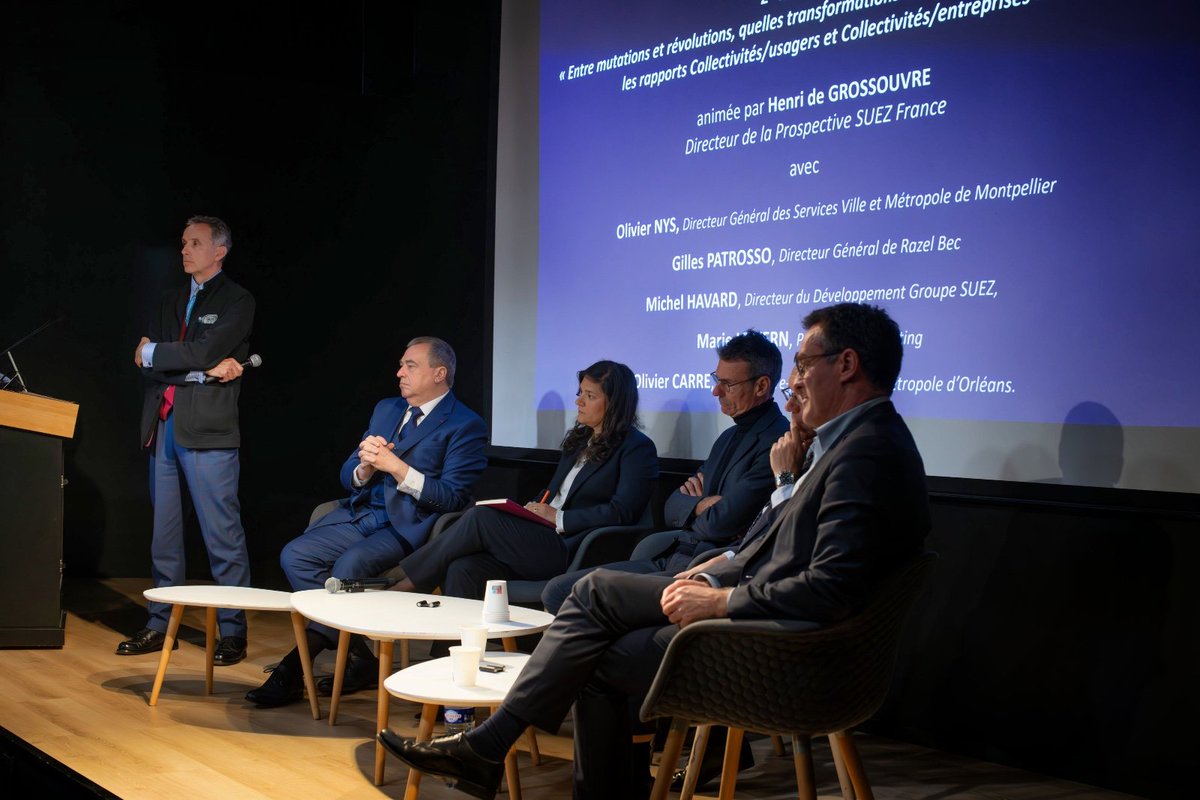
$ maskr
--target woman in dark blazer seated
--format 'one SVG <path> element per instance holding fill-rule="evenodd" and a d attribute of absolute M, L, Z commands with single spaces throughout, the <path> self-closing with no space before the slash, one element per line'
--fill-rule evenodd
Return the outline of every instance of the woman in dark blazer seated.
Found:
<path fill-rule="evenodd" d="M 473 507 L 437 538 L 421 547 L 386 575 L 400 580 L 395 590 L 429 592 L 441 585 L 444 595 L 482 600 L 488 579 L 544 580 L 565 572 L 573 546 L 595 527 L 634 524 L 642 517 L 659 472 L 654 442 L 635 428 L 638 396 L 634 373 L 624 364 L 602 360 L 578 373 L 577 422 L 562 441 L 562 459 L 544 496 L 549 502 L 530 502 L 524 507 L 553 524 L 547 526 L 484 506 Z"/>

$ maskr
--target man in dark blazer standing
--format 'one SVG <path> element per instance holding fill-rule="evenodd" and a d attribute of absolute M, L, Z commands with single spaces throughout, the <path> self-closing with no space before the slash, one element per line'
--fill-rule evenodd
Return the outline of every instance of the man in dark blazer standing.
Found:
<path fill-rule="evenodd" d="M 712 393 L 718 400 L 722 413 L 734 420 L 734 425 L 719 434 L 700 470 L 669 496 L 664 507 L 664 521 L 675 530 L 651 534 L 663 547 L 654 557 L 606 564 L 606 568 L 635 573 L 678 572 L 686 569 L 695 554 L 730 543 L 744 534 L 776 485 L 768 458 L 772 446 L 789 428 L 773 397 L 782 372 L 782 357 L 778 347 L 758 331 L 751 330 L 732 338 L 718 349 Z M 597 569 L 593 567 L 557 576 L 548 582 L 542 594 L 543 605 L 552 613 L 556 613 L 578 579 Z"/>
<path fill-rule="evenodd" d="M 147 379 L 139 441 L 151 451 L 151 496 L 153 507 L 152 574 L 155 587 L 179 585 L 186 579 L 183 518 L 182 483 L 186 480 L 215 579 L 220 585 L 249 586 L 248 556 L 238 497 L 240 432 L 238 422 L 241 364 L 247 357 L 255 307 L 254 297 L 225 274 L 223 264 L 232 246 L 230 228 L 216 217 L 196 216 L 188 220 L 182 239 L 182 263 L 190 285 L 166 294 L 148 331 L 135 348 L 134 361 Z M 233 665 L 245 658 L 247 629 L 244 611 L 223 608 L 218 615 L 221 639 L 214 656 L 215 665 Z M 151 602 L 148 625 L 116 648 L 117 655 L 138 655 L 162 650 L 171 607 Z"/>
<path fill-rule="evenodd" d="M 422 546 L 440 514 L 461 509 L 470 504 L 470 487 L 486 466 L 487 427 L 481 418 L 458 400 L 451 391 L 457 366 L 454 351 L 445 341 L 432 337 L 418 337 L 409 342 L 397 373 L 401 397 L 381 400 L 376 406 L 362 441 L 340 469 L 341 484 L 351 493 L 338 507 L 310 525 L 302 535 L 285 545 L 279 560 L 294 590 L 321 588 L 329 577 L 348 578 L 374 577 Z M 262 706 L 278 706 L 301 699 L 302 679 L 298 650 L 292 649 L 262 686 L 247 693 L 246 699 Z M 314 622 L 308 628 L 308 647 L 313 656 L 336 643 L 337 632 Z"/>
<path fill-rule="evenodd" d="M 886 577 L 918 553 L 930 524 L 923 465 L 908 429 L 888 399 L 900 370 L 902 351 L 899 327 L 880 309 L 855 303 L 815 310 L 804 319 L 806 332 L 793 363 L 804 425 L 816 430 L 811 463 L 772 526 L 734 557 L 691 579 L 599 571 L 579 581 L 498 711 L 472 732 L 417 745 L 386 730 L 379 737 L 384 746 L 415 769 L 458 779 L 457 788 L 481 797 L 493 797 L 503 771 L 503 756 L 529 724 L 554 730 L 575 703 L 575 798 L 634 797 L 645 791 L 646 765 L 632 764 L 628 704 L 649 688 L 670 638 L 690 622 L 718 617 L 800 619 L 830 624 L 859 610 Z"/>

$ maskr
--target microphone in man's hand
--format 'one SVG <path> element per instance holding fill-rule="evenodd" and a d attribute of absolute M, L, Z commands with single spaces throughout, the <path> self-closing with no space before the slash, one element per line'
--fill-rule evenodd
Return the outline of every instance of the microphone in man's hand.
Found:
<path fill-rule="evenodd" d="M 240 363 L 243 368 L 262 366 L 262 357 L 258 354 L 252 354 L 244 361 Z M 207 374 L 204 378 L 204 384 L 219 382 L 219 379 Z"/>
<path fill-rule="evenodd" d="M 368 589 L 387 589 L 399 583 L 398 579 L 382 578 L 359 578 L 339 579 L 331 576 L 325 583 L 325 589 L 331 593 L 344 592 L 351 593 L 362 592 Z"/>

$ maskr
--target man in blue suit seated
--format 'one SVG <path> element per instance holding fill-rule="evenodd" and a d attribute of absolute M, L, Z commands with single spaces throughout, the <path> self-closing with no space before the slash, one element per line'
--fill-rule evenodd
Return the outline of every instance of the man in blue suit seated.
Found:
<path fill-rule="evenodd" d="M 351 495 L 285 547 L 280 562 L 294 590 L 321 588 L 330 576 L 342 578 L 374 577 L 423 545 L 439 515 L 461 509 L 471 503 L 469 488 L 486 466 L 487 427 L 479 416 L 457 400 L 452 391 L 456 361 L 454 351 L 445 341 L 432 337 L 418 337 L 409 342 L 397 373 L 401 397 L 378 402 L 362 441 L 341 468 L 341 482 Z M 263 685 L 247 693 L 246 699 L 261 706 L 278 706 L 301 699 L 303 679 L 298 650 L 293 649 L 277 666 Z M 307 630 L 310 654 L 335 646 L 337 631 L 312 622 Z"/>
<path fill-rule="evenodd" d="M 662 550 L 650 558 L 605 564 L 607 569 L 638 573 L 676 573 L 687 569 L 695 554 L 731 543 L 744 534 L 776 486 L 770 462 L 771 447 L 790 427 L 773 398 L 782 371 L 782 357 L 778 347 L 758 331 L 750 330 L 733 338 L 717 349 L 718 363 L 713 375 L 713 392 L 723 413 L 735 421 L 716 440 L 702 467 L 668 498 L 663 511 L 666 523 L 677 530 L 654 535 L 662 540 Z M 591 568 L 560 575 L 548 582 L 541 599 L 547 610 L 556 614 L 577 580 L 595 569 Z"/>

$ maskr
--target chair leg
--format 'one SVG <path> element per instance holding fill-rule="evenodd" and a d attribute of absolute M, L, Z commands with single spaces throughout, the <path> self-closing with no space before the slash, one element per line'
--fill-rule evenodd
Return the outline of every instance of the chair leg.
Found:
<path fill-rule="evenodd" d="M 698 781 L 701 764 L 706 750 L 711 729 L 711 725 L 698 725 L 695 732 L 690 756 L 686 769 L 684 782 L 680 796 L 680 800 L 690 800 L 694 795 Z"/>
<path fill-rule="evenodd" d="M 784 756 L 786 753 L 782 737 L 776 733 L 770 736 L 772 744 L 774 756 Z"/>
<path fill-rule="evenodd" d="M 531 765 L 536 767 L 540 765 L 540 751 L 535 729 L 531 725 L 525 732 L 526 741 L 530 757 Z"/>
<path fill-rule="evenodd" d="M 339 632 L 339 636 L 335 661 L 335 667 L 331 694 L 329 724 L 331 726 L 335 725 L 340 701 L 340 696 L 344 678 L 351 634 L 344 630 Z"/>
<path fill-rule="evenodd" d="M 832 735 L 837 738 L 839 748 L 855 793 L 858 800 L 873 800 L 873 794 L 851 733 L 847 731 L 841 731 Z"/>
<path fill-rule="evenodd" d="M 744 729 L 729 727 L 728 731 L 725 749 L 723 765 L 718 796 L 719 800 L 732 800 L 734 796 L 734 790 L 740 763 L 740 756 L 741 746 L 744 735 Z"/>
<path fill-rule="evenodd" d="M 687 720 L 673 718 L 671 725 L 664 747 L 652 791 L 650 800 L 665 800 L 669 792 L 673 774 L 681 752 L 684 738 L 689 725 Z"/>
<path fill-rule="evenodd" d="M 853 785 L 849 777 L 839 743 L 835 735 L 831 734 L 828 737 L 832 756 L 839 783 L 842 793 L 843 800 L 856 800 Z"/>
<path fill-rule="evenodd" d="M 815 779 L 811 750 L 811 737 L 804 735 L 792 735 L 793 757 L 798 789 L 798 797 L 802 800 L 816 800 Z"/>
<path fill-rule="evenodd" d="M 206 607 L 206 628 L 205 632 L 206 644 L 206 650 L 205 691 L 206 695 L 211 695 L 213 690 L 213 661 L 216 647 L 217 629 L 217 609 L 213 607 Z"/>
<path fill-rule="evenodd" d="M 183 604 L 175 604 L 172 608 L 159 661 L 159 667 L 154 681 L 148 706 L 156 706 L 173 648 L 184 609 Z"/>
<path fill-rule="evenodd" d="M 517 758 L 517 750 L 515 744 L 506 755 L 505 762 L 505 777 L 510 800 L 521 800 L 521 789 Z"/>
<path fill-rule="evenodd" d="M 536 767 L 540 765 L 540 750 L 535 729 L 531 726 L 526 729 L 525 735 L 530 756 L 531 765 Z M 518 648 L 514 637 L 506 637 L 501 640 L 505 652 L 517 652 Z"/>

